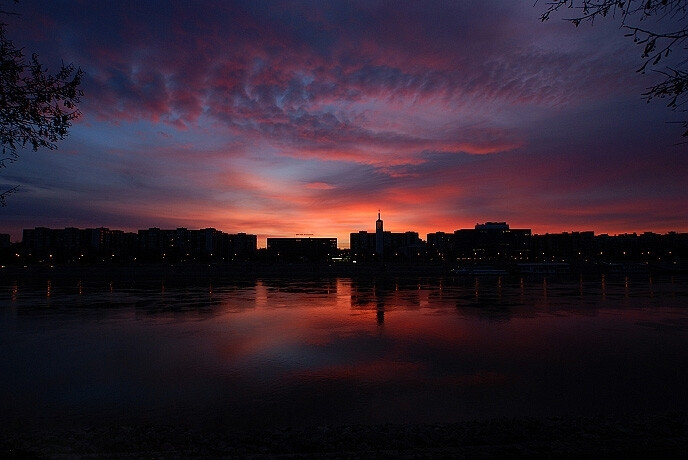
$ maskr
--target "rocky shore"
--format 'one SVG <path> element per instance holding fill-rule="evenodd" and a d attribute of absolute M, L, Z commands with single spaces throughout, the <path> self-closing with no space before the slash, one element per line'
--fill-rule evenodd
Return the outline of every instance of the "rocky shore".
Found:
<path fill-rule="evenodd" d="M 0 438 L 0 455 L 9 459 L 49 458 L 60 459 L 161 458 L 453 458 L 538 458 L 559 459 L 604 458 L 684 458 L 688 447 L 688 433 L 685 412 L 620 419 L 602 416 L 574 418 L 516 418 L 429 425 L 396 424 L 331 426 L 271 429 L 262 431 L 202 430 L 180 426 L 124 426 L 65 429 L 56 428 L 49 431 L 19 431 L 4 426 Z"/>

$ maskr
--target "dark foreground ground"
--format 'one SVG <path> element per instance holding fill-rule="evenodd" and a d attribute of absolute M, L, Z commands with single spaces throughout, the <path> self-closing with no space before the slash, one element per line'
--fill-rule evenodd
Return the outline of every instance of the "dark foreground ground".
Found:
<path fill-rule="evenodd" d="M 537 419 L 533 418 L 501 419 L 433 425 L 390 424 L 369 426 L 361 425 L 274 429 L 267 431 L 201 431 L 178 426 L 125 426 L 88 428 L 66 430 L 54 429 L 49 432 L 18 432 L 6 426 L 0 435 L 0 456 L 11 459 L 42 458 L 356 458 L 541 458 L 568 459 L 591 458 L 685 458 L 688 451 L 688 433 L 685 412 L 662 415 L 628 418 L 621 420 L 606 417 Z"/>

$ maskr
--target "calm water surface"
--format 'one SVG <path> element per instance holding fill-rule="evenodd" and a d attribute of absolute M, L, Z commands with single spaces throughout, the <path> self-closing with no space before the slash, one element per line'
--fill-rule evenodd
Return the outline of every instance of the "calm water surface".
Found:
<path fill-rule="evenodd" d="M 0 279 L 0 422 L 18 425 L 156 423 L 207 426 L 272 427 L 290 425 L 403 422 L 444 422 L 507 416 L 553 416 L 611 414 L 645 414 L 688 409 L 688 276 L 607 276 L 593 275 L 563 279 L 492 277 L 361 281 L 353 279 L 220 281 L 190 284 L 46 281 L 28 283 Z"/>

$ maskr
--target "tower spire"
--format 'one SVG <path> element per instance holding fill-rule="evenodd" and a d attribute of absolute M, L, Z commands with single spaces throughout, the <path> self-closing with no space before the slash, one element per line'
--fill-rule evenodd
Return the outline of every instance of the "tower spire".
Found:
<path fill-rule="evenodd" d="M 376 222 L 376 235 L 375 240 L 376 250 L 376 254 L 381 258 L 383 253 L 384 245 L 384 241 L 383 222 L 381 219 L 381 214 L 379 209 L 378 212 L 378 218 Z"/>

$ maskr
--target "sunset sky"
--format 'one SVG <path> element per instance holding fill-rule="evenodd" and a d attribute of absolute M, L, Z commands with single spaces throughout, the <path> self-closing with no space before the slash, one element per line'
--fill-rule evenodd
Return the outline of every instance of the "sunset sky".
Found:
<path fill-rule="evenodd" d="M 661 101 L 645 102 L 640 95 L 658 76 L 638 73 L 641 51 L 613 19 L 575 27 L 564 20 L 569 10 L 543 23 L 538 20 L 547 4 L 530 0 L 448 1 L 289 1 L 279 2 L 47 1 L 23 0 L 17 5 L 4 1 L 2 7 L 21 14 L 2 18 L 10 38 L 29 55 L 34 51 L 51 72 L 58 71 L 61 60 L 84 69 L 82 116 L 56 151 L 20 151 L 20 160 L 0 171 L 0 189 L 21 186 L 0 211 L 0 231 L 19 241 L 22 228 L 104 227 L 133 231 L 140 228 L 213 227 L 229 233 L 255 233 L 262 248 L 266 238 L 306 233 L 339 239 L 339 247 L 348 247 L 350 231 L 373 230 L 379 208 L 388 231 L 417 231 L 424 240 L 428 232 L 472 228 L 477 222 L 506 221 L 514 228 L 531 228 L 534 233 L 592 230 L 601 233 L 688 231 L 688 144 L 679 145 L 681 126 L 667 122 L 681 119 Z"/>

